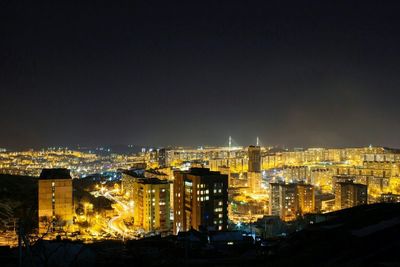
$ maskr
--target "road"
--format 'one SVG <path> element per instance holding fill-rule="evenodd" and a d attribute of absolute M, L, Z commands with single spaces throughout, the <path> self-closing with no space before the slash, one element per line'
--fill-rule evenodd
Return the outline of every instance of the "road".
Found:
<path fill-rule="evenodd" d="M 102 189 L 98 191 L 99 195 L 103 196 L 113 202 L 114 202 L 113 207 L 117 211 L 118 215 L 110 219 L 108 223 L 108 227 L 112 232 L 120 235 L 124 238 L 134 239 L 138 233 L 132 229 L 130 229 L 126 226 L 124 222 L 124 218 L 132 217 L 133 207 L 126 203 L 122 201 L 117 197 L 113 196 L 107 189 Z"/>

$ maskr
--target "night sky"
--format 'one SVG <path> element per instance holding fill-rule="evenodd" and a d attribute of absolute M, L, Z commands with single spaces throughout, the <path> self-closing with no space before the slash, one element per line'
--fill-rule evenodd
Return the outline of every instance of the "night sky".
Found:
<path fill-rule="evenodd" d="M 400 89 L 400 5 L 393 1 L 217 1 L 21 1 L 1 0 L 0 5 L 0 147 L 32 147 L 56 145 L 92 145 L 129 144 L 163 146 L 168 145 L 226 145 L 230 134 L 239 145 L 250 145 L 259 136 L 263 145 L 310 146 L 348 146 L 377 145 L 400 147 L 399 101 Z"/>

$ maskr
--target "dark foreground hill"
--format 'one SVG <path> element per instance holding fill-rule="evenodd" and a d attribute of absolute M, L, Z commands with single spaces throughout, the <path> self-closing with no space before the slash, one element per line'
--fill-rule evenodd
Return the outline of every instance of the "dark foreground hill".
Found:
<path fill-rule="evenodd" d="M 41 241 L 31 248 L 31 257 L 25 254 L 25 266 L 146 266 L 294 266 L 400 266 L 400 204 L 377 204 L 367 206 L 361 206 L 324 215 L 326 221 L 311 225 L 303 230 L 284 238 L 267 241 L 261 244 L 246 244 L 239 246 L 232 246 L 221 244 L 213 244 L 206 240 L 196 239 L 196 233 L 188 235 L 189 239 L 180 239 L 173 235 L 165 238 L 157 237 L 125 242 L 111 241 L 98 242 L 94 244 L 85 244 L 67 241 Z M 13 266 L 17 259 L 17 249 L 5 249 L 0 251 L 0 259 L 4 266 Z"/>
<path fill-rule="evenodd" d="M 0 174 L 0 230 L 5 230 L 18 219 L 23 219 L 26 223 L 28 228 L 35 227 L 37 223 L 37 177 L 21 176 L 14 175 Z"/>
<path fill-rule="evenodd" d="M 268 260 L 268 266 L 400 266 L 400 204 L 376 204 L 356 207 L 331 213 L 327 215 L 327 221 L 309 226 L 304 230 L 296 233 L 280 243 L 279 247 L 276 254 Z"/>

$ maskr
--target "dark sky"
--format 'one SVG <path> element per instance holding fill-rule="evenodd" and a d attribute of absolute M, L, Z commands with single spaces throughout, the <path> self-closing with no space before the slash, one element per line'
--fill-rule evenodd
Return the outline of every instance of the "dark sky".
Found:
<path fill-rule="evenodd" d="M 0 147 L 15 147 L 61 145 L 135 144 L 142 145 L 223 145 L 231 134 L 239 145 L 250 145 L 258 135 L 263 144 L 294 146 L 341 146 L 380 145 L 400 147 L 399 101 L 400 91 L 400 5 L 393 1 L 233 1 L 179 1 L 22 1 L 0 0 Z"/>

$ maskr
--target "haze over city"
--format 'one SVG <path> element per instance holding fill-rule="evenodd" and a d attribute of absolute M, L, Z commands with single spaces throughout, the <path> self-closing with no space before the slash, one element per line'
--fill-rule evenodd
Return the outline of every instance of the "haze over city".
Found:
<path fill-rule="evenodd" d="M 238 143 L 244 145 L 252 144 L 257 135 L 265 144 L 292 147 L 328 146 L 333 147 L 375 145 L 400 147 L 397 136 L 400 129 L 397 119 L 399 112 L 398 98 L 400 45 L 398 7 L 397 2 L 363 1 L 321 3 L 317 1 L 253 1 L 250 5 L 232 1 L 203 1 L 196 3 L 185 3 L 142 1 L 96 1 L 96 3 L 43 1 L 39 3 L 4 1 L 0 10 L 2 41 L 0 45 L 0 86 L 3 97 L 0 107 L 1 117 L 0 147 L 16 148 L 81 145 L 130 144 L 156 146 L 179 145 L 225 145 L 227 136 L 234 136 Z"/>

